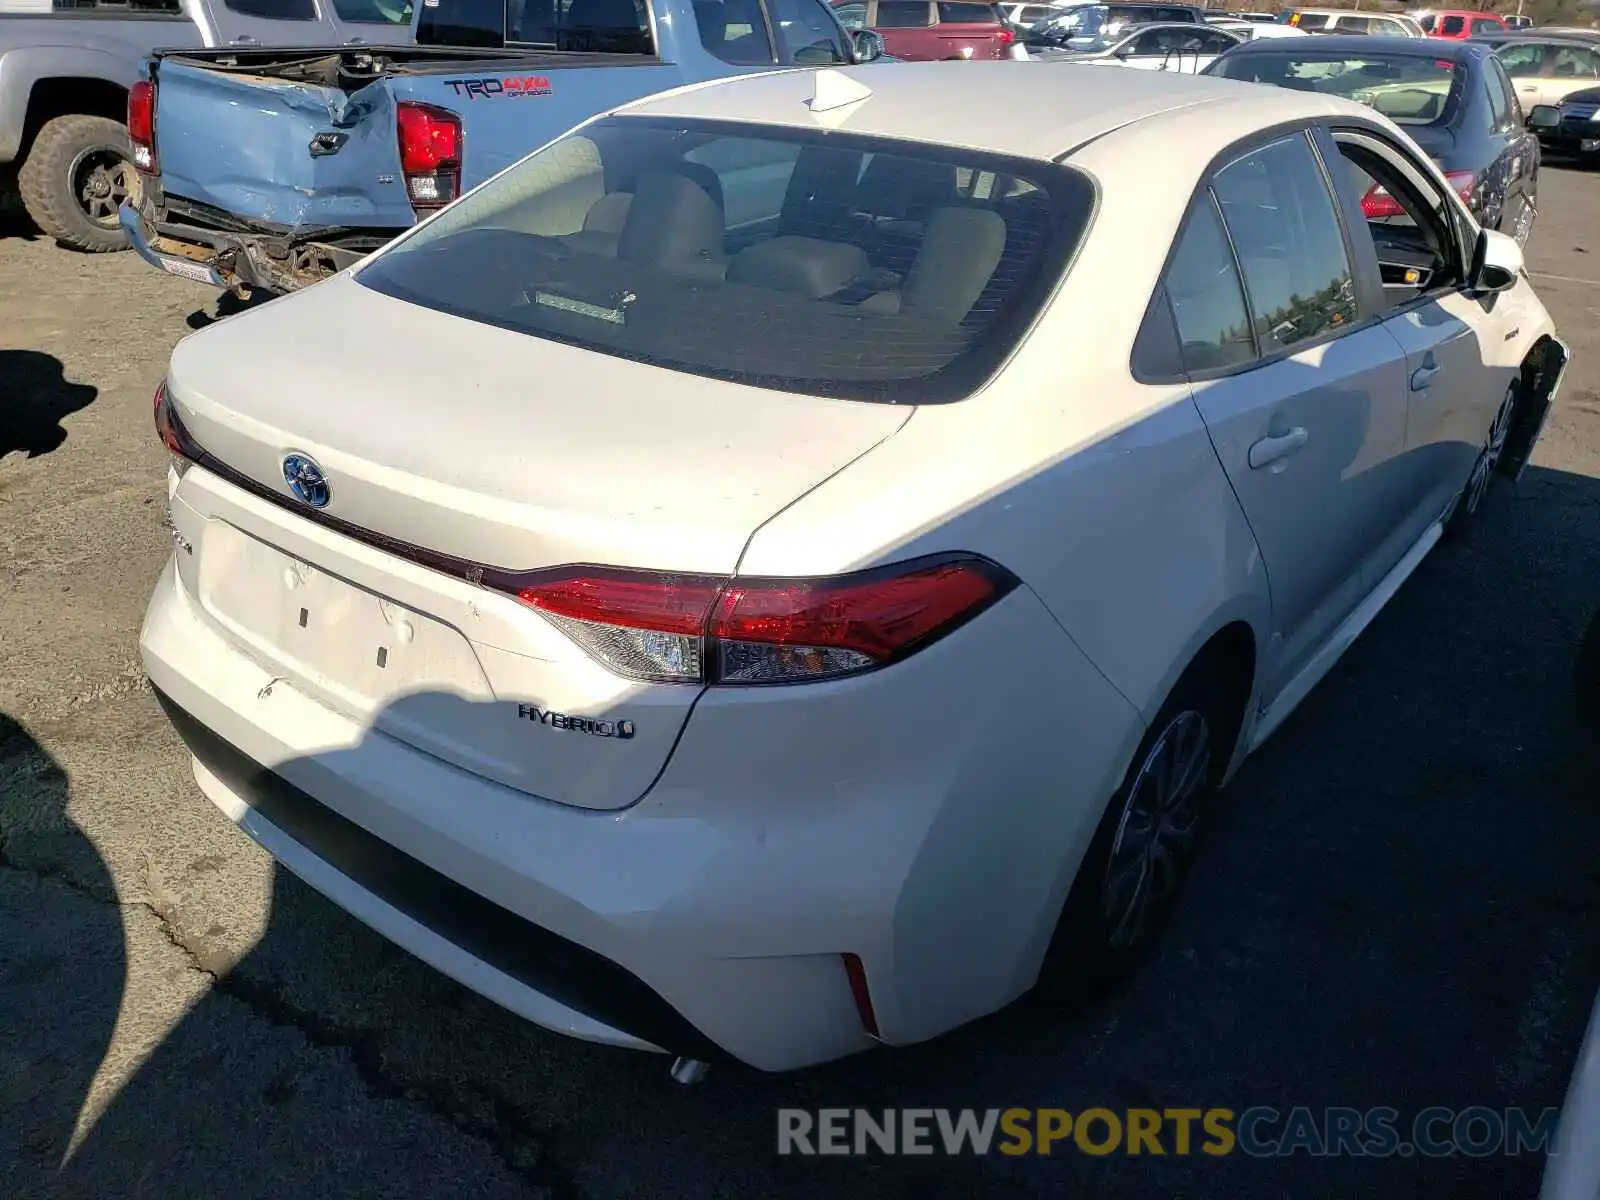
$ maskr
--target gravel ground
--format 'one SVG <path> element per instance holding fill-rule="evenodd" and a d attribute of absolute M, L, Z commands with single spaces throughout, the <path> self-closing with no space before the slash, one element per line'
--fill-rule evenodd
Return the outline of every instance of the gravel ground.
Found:
<path fill-rule="evenodd" d="M 0 910 L 0 1193 L 7 1196 L 802 1197 L 1298 1195 L 1513 1196 L 1535 1191 L 1540 1159 L 1094 1157 L 820 1160 L 775 1155 L 778 1106 L 1393 1106 L 1558 1105 L 1600 976 L 1598 749 L 1574 721 L 1568 687 L 1575 640 L 1600 594 L 1600 177 L 1550 169 L 1530 260 L 1575 360 L 1534 464 L 1518 488 L 1499 491 L 1474 536 L 1436 551 L 1365 637 L 1231 787 L 1179 918 L 1150 967 L 1101 1010 L 1069 1018 L 1012 1010 L 924 1047 L 877 1053 L 782 1079 L 720 1068 L 698 1089 L 670 1085 L 662 1060 L 565 1041 L 519 1022 L 396 950 L 281 871 L 205 802 L 138 669 L 134 644 L 145 601 L 170 545 L 162 528 L 164 456 L 151 431 L 149 399 L 174 341 L 216 317 L 214 293 L 152 272 L 130 255 L 82 257 L 0 225 Z"/>

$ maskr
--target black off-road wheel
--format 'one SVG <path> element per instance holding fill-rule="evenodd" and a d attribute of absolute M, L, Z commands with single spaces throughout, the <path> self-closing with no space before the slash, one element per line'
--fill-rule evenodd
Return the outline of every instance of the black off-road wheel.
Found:
<path fill-rule="evenodd" d="M 50 120 L 39 131 L 18 176 L 23 205 L 40 230 L 65 246 L 84 252 L 101 253 L 129 248 L 118 221 L 118 210 L 125 199 L 137 199 L 139 185 L 125 126 L 109 118 L 85 115 L 69 115 Z"/>

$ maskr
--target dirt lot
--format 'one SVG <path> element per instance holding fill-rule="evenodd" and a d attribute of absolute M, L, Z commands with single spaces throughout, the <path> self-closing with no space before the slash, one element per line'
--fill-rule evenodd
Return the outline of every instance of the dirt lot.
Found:
<path fill-rule="evenodd" d="M 170 544 L 162 527 L 164 456 L 151 431 L 150 397 L 173 343 L 216 313 L 210 289 L 156 275 L 129 254 L 88 259 L 0 230 L 0 1044 L 0 1196 L 624 1196 L 1233 1195 L 1531 1195 L 1538 1159 L 1093 1158 L 1070 1150 L 1042 1159 L 817 1161 L 775 1155 L 777 1106 L 1350 1107 L 1557 1105 L 1600 977 L 1600 749 L 1575 725 L 1567 689 L 1574 642 L 1600 591 L 1600 174 L 1549 170 L 1530 262 L 1576 360 L 1534 465 L 1516 491 L 1501 490 L 1475 537 L 1435 553 L 1352 653 L 1236 782 L 1182 911 L 1157 960 L 1105 1010 L 1068 1020 L 1012 1011 L 925 1047 L 871 1055 L 786 1079 L 722 1069 L 695 1090 L 670 1085 L 663 1061 L 547 1036 L 477 999 L 393 948 L 279 870 L 201 797 L 136 664 L 135 639 L 145 600 Z"/>

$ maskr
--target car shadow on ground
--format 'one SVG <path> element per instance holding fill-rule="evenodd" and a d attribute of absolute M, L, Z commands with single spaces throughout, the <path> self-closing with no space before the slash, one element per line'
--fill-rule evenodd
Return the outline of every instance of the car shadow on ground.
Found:
<path fill-rule="evenodd" d="M 33 241 L 42 235 L 27 214 L 16 190 L 14 178 L 0 171 L 0 239 L 11 238 Z"/>
<path fill-rule="evenodd" d="M 0 980 L 13 1014 L 29 1014 L 6 1029 L 0 1054 L 0 1103 L 11 1131 L 0 1170 L 0 1195 L 46 1195 L 40 1186 L 56 1177 L 96 1074 L 107 1051 L 123 999 L 126 964 L 122 919 L 111 875 L 94 846 L 68 815 L 67 774 L 19 723 L 0 712 Z"/>
<path fill-rule="evenodd" d="M 1515 489 L 1501 486 L 1465 538 L 1441 546 L 1332 673 L 1229 788 L 1181 909 L 1153 962 L 1097 1010 L 1053 1014 L 1026 1003 L 923 1046 L 879 1051 L 784 1077 L 719 1066 L 694 1089 L 669 1083 L 664 1060 L 547 1035 L 446 980 L 278 869 L 266 933 L 179 1023 L 110 1104 L 64 1169 L 53 1139 L 22 1167 L 9 1195 L 209 1195 L 319 1196 L 376 1190 L 390 1196 L 537 1194 L 559 1197 L 743 1195 L 808 1197 L 1290 1195 L 1533 1195 L 1543 1163 L 1537 1155 L 1442 1158 L 1095 1156 L 1062 1144 L 1051 1157 L 811 1159 L 776 1154 L 778 1107 L 1108 1107 L 1392 1106 L 1411 1116 L 1425 1105 L 1545 1108 L 1559 1104 L 1600 976 L 1598 744 L 1579 721 L 1570 682 L 1579 640 L 1600 593 L 1600 480 L 1533 467 Z M 108 922 L 80 949 L 98 964 L 69 995 L 38 997 L 47 1036 L 58 1012 L 84 1015 L 47 1068 L 62 1102 L 40 1105 L 42 1134 L 59 1128 L 115 1018 L 121 933 Z M 229 1013 L 251 1011 L 256 1043 L 291 1033 L 361 1082 L 359 1112 L 317 1073 L 295 1075 L 256 1044 L 222 1043 Z M 412 1136 L 396 1151 L 389 1129 L 402 1113 L 482 1153 L 482 1161 L 440 1161 Z M 28 785 L 65 798 L 40 767 Z M 11 860 L 34 834 L 10 830 Z M 196 791 L 172 802 L 208 805 Z"/>
<path fill-rule="evenodd" d="M 229 317 L 260 306 L 276 298 L 271 294 L 257 290 L 251 292 L 247 298 L 241 298 L 237 293 L 230 291 L 221 293 L 209 310 L 199 309 L 189 314 L 185 320 L 190 329 L 198 331 Z"/>
<path fill-rule="evenodd" d="M 92 404 L 98 395 L 95 387 L 70 382 L 64 376 L 64 365 L 52 355 L 36 351 L 0 348 L 0 460 L 10 453 L 21 452 L 30 458 L 42 456 L 60 447 L 68 436 L 61 422 L 67 416 Z"/>

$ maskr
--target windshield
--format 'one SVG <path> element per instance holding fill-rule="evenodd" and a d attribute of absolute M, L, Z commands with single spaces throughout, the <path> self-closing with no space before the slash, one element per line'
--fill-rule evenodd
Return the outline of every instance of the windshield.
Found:
<path fill-rule="evenodd" d="M 976 389 L 1014 347 L 1044 302 L 1089 219 L 1094 188 L 1080 172 L 1053 164 L 812 130 L 621 117 L 590 124 L 530 157 L 453 206 L 359 270 L 357 282 L 402 300 L 517 332 L 694 374 L 817 395 L 913 404 L 959 399 Z"/>
<path fill-rule="evenodd" d="M 1423 56 L 1374 54 L 1345 57 L 1275 49 L 1271 51 L 1222 56 L 1207 70 L 1208 74 L 1349 98 L 1367 104 L 1400 125 L 1443 125 L 1454 113 L 1462 90 L 1461 68 L 1450 61 Z"/>

